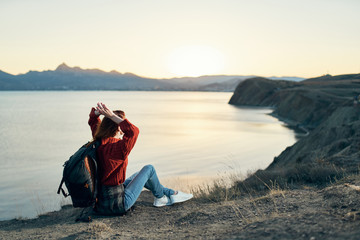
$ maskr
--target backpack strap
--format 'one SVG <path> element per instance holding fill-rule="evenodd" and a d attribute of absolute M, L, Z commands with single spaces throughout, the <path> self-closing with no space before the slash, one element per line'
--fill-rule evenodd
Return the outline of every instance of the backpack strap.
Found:
<path fill-rule="evenodd" d="M 93 162 L 96 170 L 95 172 L 95 176 L 94 193 L 94 197 L 92 205 L 94 210 L 98 196 L 99 187 L 100 181 L 99 181 L 98 164 L 96 158 L 96 152 L 94 158 L 91 157 L 91 159 Z M 93 144 L 92 147 L 97 149 L 101 144 L 101 142 L 100 140 L 96 140 Z"/>
<path fill-rule="evenodd" d="M 64 182 L 64 178 L 62 178 L 61 182 L 58 189 L 57 194 L 60 194 L 60 190 L 61 192 L 65 198 L 69 196 L 69 194 L 65 193 L 64 188 L 63 190 L 62 186 Z"/>

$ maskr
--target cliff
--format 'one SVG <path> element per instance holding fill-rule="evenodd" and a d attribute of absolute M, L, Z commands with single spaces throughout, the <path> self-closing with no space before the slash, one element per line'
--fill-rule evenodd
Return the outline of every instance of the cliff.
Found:
<path fill-rule="evenodd" d="M 350 74 L 349 75 L 333 76 L 325 76 L 321 78 L 308 79 L 302 82 L 276 81 L 260 78 L 249 79 L 239 84 L 229 102 L 230 104 L 244 106 L 265 106 L 274 108 L 273 114 L 278 117 L 289 121 L 294 125 L 310 129 L 310 133 L 292 146 L 283 151 L 279 156 L 274 158 L 274 160 L 267 170 L 282 169 L 292 167 L 296 167 L 303 164 L 323 164 L 332 165 L 350 172 L 355 172 L 359 170 L 360 162 L 360 106 L 354 106 L 353 99 L 360 94 L 360 75 Z"/>

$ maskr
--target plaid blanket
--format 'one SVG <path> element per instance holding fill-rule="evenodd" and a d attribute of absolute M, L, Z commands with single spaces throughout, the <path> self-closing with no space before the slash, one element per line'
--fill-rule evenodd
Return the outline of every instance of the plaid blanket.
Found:
<path fill-rule="evenodd" d="M 121 215 L 125 214 L 124 203 L 124 187 L 121 183 L 121 185 L 113 186 L 100 186 L 98 197 L 98 201 L 96 205 L 95 211 L 100 214 L 105 215 Z"/>

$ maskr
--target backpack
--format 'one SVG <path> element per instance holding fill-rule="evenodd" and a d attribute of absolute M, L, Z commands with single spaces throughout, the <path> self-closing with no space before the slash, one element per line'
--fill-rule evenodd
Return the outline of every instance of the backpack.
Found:
<path fill-rule="evenodd" d="M 98 189 L 98 178 L 97 163 L 96 150 L 101 145 L 100 141 L 96 141 L 90 144 L 88 143 L 84 145 L 71 156 L 64 164 L 63 176 L 57 192 L 58 194 L 62 193 L 65 198 L 69 196 L 72 198 L 73 207 L 77 207 L 84 208 L 80 216 L 76 221 L 91 221 L 90 214 L 95 207 L 97 197 Z M 69 193 L 67 194 L 62 187 L 64 182 Z M 88 210 L 88 216 L 84 218 L 83 215 L 85 210 Z"/>

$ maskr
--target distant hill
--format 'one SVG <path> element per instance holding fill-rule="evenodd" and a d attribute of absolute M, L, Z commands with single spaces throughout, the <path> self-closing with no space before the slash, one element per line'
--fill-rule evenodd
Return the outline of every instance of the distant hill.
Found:
<path fill-rule="evenodd" d="M 163 79 L 156 79 L 143 77 L 130 73 L 120 73 L 116 71 L 107 72 L 97 69 L 83 69 L 79 67 L 70 67 L 64 63 L 53 70 L 41 71 L 30 71 L 25 74 L 13 75 L 0 71 L 0 90 L 145 90 L 196 91 L 234 91 L 238 83 L 253 76 L 221 75 L 194 77 L 175 78 Z M 281 77 L 280 79 L 299 80 L 303 78 L 285 77 Z M 278 77 L 273 78 L 279 79 Z"/>
<path fill-rule="evenodd" d="M 342 81 L 359 80 L 360 78 L 360 74 L 349 74 L 339 75 L 333 76 L 328 74 L 323 76 L 307 79 L 304 81 L 309 82 L 319 82 L 336 81 Z"/>
<path fill-rule="evenodd" d="M 106 72 L 96 69 L 87 69 L 85 70 L 78 67 L 71 68 L 65 64 L 61 64 L 53 71 L 44 71 L 40 72 L 36 71 L 30 71 L 25 74 L 15 75 L 8 75 L 0 74 L 0 90 L 126 90 L 130 89 L 137 90 L 155 90 L 163 88 L 170 88 L 173 86 L 169 83 L 162 83 L 154 79 L 143 78 L 132 74 L 122 74 L 114 71 L 112 72 Z"/>

